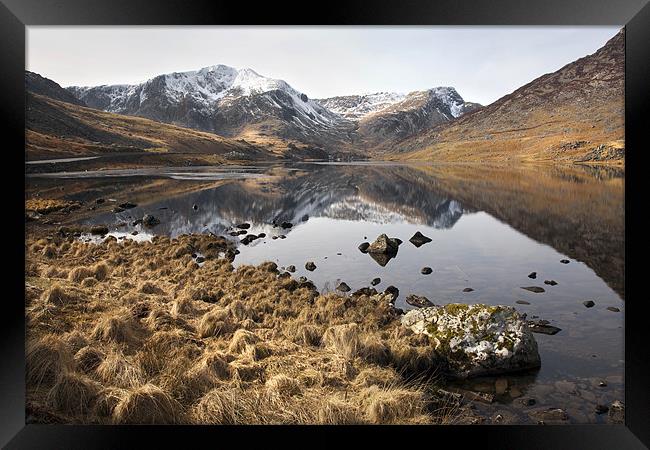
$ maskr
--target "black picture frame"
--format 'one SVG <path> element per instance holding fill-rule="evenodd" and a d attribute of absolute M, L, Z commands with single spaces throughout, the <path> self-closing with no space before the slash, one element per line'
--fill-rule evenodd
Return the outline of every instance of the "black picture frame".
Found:
<path fill-rule="evenodd" d="M 253 7 L 248 3 L 203 0 L 188 2 L 177 0 L 0 0 L 0 41 L 2 62 L 0 76 L 0 109 L 6 167 L 5 176 L 19 172 L 18 167 L 24 163 L 24 118 L 25 27 L 31 25 L 266 25 L 274 24 L 333 25 L 624 25 L 626 29 L 625 131 L 626 135 L 626 235 L 625 396 L 626 412 L 625 425 L 510 426 L 385 427 L 242 427 L 25 425 L 24 347 L 25 343 L 24 302 L 24 246 L 16 236 L 24 233 L 24 192 L 9 183 L 4 193 L 7 261 L 12 272 L 6 274 L 5 285 L 11 286 L 2 303 L 0 390 L 0 443 L 7 448 L 110 448 L 139 446 L 184 445 L 199 439 L 225 446 L 226 435 L 235 434 L 248 447 L 255 438 L 266 444 L 282 438 L 283 445 L 311 445 L 316 441 L 300 433 L 318 433 L 331 440 L 347 437 L 350 432 L 360 432 L 381 440 L 405 432 L 406 445 L 442 445 L 444 441 L 498 448 L 570 448 L 611 449 L 650 447 L 650 404 L 648 364 L 650 354 L 646 334 L 647 320 L 643 312 L 644 266 L 632 261 L 643 261 L 642 233 L 646 178 L 642 172 L 647 166 L 648 150 L 644 148 L 650 98 L 650 4 L 645 0 L 556 0 L 534 1 L 501 0 L 375 1 L 371 3 L 358 0 L 294 5 L 269 2 Z M 292 439 L 286 440 L 285 432 L 291 432 Z"/>

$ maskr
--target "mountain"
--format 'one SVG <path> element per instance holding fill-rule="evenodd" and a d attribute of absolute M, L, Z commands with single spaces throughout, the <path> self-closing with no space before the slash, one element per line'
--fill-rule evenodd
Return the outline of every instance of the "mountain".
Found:
<path fill-rule="evenodd" d="M 56 100 L 81 106 L 86 106 L 85 103 L 67 90 L 61 87 L 59 84 L 36 73 L 25 71 L 25 83 L 26 91 L 45 96 Z"/>
<path fill-rule="evenodd" d="M 470 112 L 454 121 L 433 127 L 400 143 L 398 158 L 455 161 L 509 160 L 622 161 L 624 157 L 624 82 L 625 38 L 623 29 L 594 54 L 578 59 L 555 72 L 543 75 L 491 104 Z"/>
<path fill-rule="evenodd" d="M 260 148 L 245 141 L 226 138 L 209 133 L 183 128 L 146 119 L 105 112 L 83 106 L 80 101 L 54 82 L 31 72 L 26 72 L 26 152 L 28 160 L 111 154 L 132 154 L 165 155 L 175 153 L 187 153 L 210 155 L 213 162 L 223 162 L 229 160 L 272 159 L 282 156 Z M 174 162 L 173 158 L 167 157 L 168 162 Z"/>
<path fill-rule="evenodd" d="M 303 143 L 319 148 L 326 147 L 330 149 L 350 141 L 349 133 L 354 132 L 354 123 L 334 113 L 295 89 L 284 81 L 265 77 L 250 69 L 237 69 L 222 65 L 216 65 L 193 71 L 160 75 L 137 85 L 120 85 L 89 87 L 68 87 L 68 91 L 92 108 L 121 114 L 144 117 L 157 121 L 210 132 L 227 137 L 256 138 L 256 143 L 273 144 L 279 139 L 289 143 Z"/>

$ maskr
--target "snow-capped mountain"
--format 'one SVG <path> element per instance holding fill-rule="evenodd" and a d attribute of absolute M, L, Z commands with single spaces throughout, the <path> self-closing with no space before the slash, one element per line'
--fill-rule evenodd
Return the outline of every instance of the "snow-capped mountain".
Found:
<path fill-rule="evenodd" d="M 250 69 L 237 69 L 222 65 L 216 65 L 193 71 L 160 75 L 142 83 L 131 85 L 108 85 L 93 87 L 70 87 L 66 89 L 90 107 L 121 114 L 140 116 L 164 122 L 211 132 L 226 136 L 234 136 L 253 131 L 260 135 L 267 135 L 321 146 L 326 141 L 338 142 L 342 139 L 347 139 L 347 132 L 353 129 L 354 125 L 292 87 L 286 81 L 265 77 Z"/>
<path fill-rule="evenodd" d="M 280 146 L 296 154 L 300 152 L 306 157 L 325 157 L 337 152 L 366 154 L 378 147 L 387 146 L 437 124 L 455 119 L 471 107 L 453 88 L 443 87 L 406 94 L 381 92 L 373 94 L 345 96 L 319 100 L 311 99 L 282 80 L 262 76 L 250 68 L 238 69 L 223 65 L 213 65 L 196 71 L 180 72 L 160 75 L 142 83 L 130 85 L 107 85 L 92 87 L 67 87 L 68 91 L 89 107 L 116 113 L 143 117 L 162 122 L 214 133 L 227 137 L 243 138 L 255 145 L 265 147 Z"/>

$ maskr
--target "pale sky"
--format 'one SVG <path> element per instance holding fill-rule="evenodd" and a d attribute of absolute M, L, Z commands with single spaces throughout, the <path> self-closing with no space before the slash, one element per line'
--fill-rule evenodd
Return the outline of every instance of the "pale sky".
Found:
<path fill-rule="evenodd" d="M 453 86 L 465 100 L 488 104 L 543 74 L 555 71 L 566 64 L 597 50 L 622 27 L 609 26 L 569 27 L 439 27 L 385 26 L 363 27 L 250 27 L 220 26 L 162 27 L 28 26 L 27 31 L 27 69 L 53 80 L 63 86 L 139 83 L 160 74 L 193 70 L 212 65 L 222 64 L 238 68 L 251 68 L 261 75 L 282 79 L 311 98 L 322 98 L 340 95 L 380 92 L 407 92 L 441 86 Z"/>

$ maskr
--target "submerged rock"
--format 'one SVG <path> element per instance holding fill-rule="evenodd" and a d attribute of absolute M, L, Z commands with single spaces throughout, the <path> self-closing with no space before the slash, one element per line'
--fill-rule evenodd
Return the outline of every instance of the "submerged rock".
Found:
<path fill-rule="evenodd" d="M 526 323 L 532 332 L 550 335 L 554 335 L 561 331 L 561 329 L 557 327 L 550 325 L 550 322 L 546 320 L 531 320 Z"/>
<path fill-rule="evenodd" d="M 372 253 L 371 253 L 369 253 L 369 254 L 373 260 L 383 267 L 386 266 L 389 261 L 395 257 L 395 254 Z"/>
<path fill-rule="evenodd" d="M 517 300 L 515 303 L 523 305 L 530 305 L 530 302 L 528 302 L 524 300 Z"/>
<path fill-rule="evenodd" d="M 418 231 L 412 236 L 409 240 L 413 245 L 419 248 L 421 246 L 432 241 L 432 239 L 422 234 Z"/>
<path fill-rule="evenodd" d="M 435 306 L 409 311 L 401 320 L 401 324 L 418 334 L 424 334 L 430 337 L 431 344 L 439 355 L 446 360 L 446 370 L 450 376 L 461 378 L 499 374 L 539 367 L 541 363 L 537 345 L 533 335 L 520 314 L 513 307 L 503 306 L 490 306 L 482 304 L 471 305 L 454 303 L 443 306 Z"/>
<path fill-rule="evenodd" d="M 529 286 L 527 287 L 522 287 L 520 288 L 534 293 L 541 293 L 545 292 L 544 288 L 536 286 Z"/>
<path fill-rule="evenodd" d="M 368 250 L 369 253 L 381 254 L 392 255 L 396 255 L 401 241 L 394 238 L 390 238 L 385 234 L 380 234 L 374 242 L 369 245 Z"/>
<path fill-rule="evenodd" d="M 406 297 L 406 303 L 413 306 L 420 308 L 434 306 L 434 304 L 424 296 L 420 296 L 412 294 L 411 294 Z"/>

